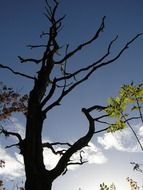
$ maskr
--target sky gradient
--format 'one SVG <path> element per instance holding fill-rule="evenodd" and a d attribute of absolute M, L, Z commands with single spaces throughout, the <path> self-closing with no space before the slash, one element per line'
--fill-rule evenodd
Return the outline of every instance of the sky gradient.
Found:
<path fill-rule="evenodd" d="M 137 34 L 143 32 L 143 27 L 142 23 L 143 13 L 142 9 L 143 5 L 143 0 L 107 0 L 109 1 L 101 0 L 61 0 L 61 4 L 58 13 L 60 15 L 66 15 L 63 25 L 63 28 L 59 35 L 59 42 L 64 47 L 68 42 L 70 45 L 70 49 L 72 49 L 92 36 L 96 31 L 101 22 L 103 16 L 106 16 L 104 31 L 99 39 L 89 47 L 86 48 L 73 57 L 68 63 L 68 69 L 73 70 L 84 65 L 90 64 L 96 60 L 106 52 L 109 42 L 117 35 L 119 36 L 111 52 L 111 56 L 117 53 L 124 44 Z M 73 142 L 87 131 L 87 122 L 80 110 L 83 107 L 88 107 L 95 104 L 106 105 L 107 98 L 110 96 L 116 96 L 121 85 L 127 83 L 136 82 L 134 83 L 142 82 L 143 61 L 143 37 L 140 37 L 116 62 L 106 67 L 100 69 L 84 84 L 72 92 L 69 96 L 64 99 L 61 106 L 54 110 L 49 114 L 47 124 L 45 121 L 44 134 L 44 140 L 48 139 L 51 141 Z M 130 161 L 143 162 L 142 159 L 143 154 L 137 144 L 129 130 L 122 131 L 113 135 L 104 133 L 94 137 L 91 143 L 91 149 L 86 150 L 89 163 L 77 168 L 73 168 L 64 176 L 57 179 L 53 185 L 53 190 L 61 189 L 66 190 L 77 190 L 80 188 L 83 190 L 98 190 L 99 184 L 103 182 L 110 184 L 113 182 L 117 185 L 117 190 L 128 190 L 128 186 L 126 181 L 126 177 L 131 177 L 141 182 L 143 177 L 140 173 L 133 172 Z M 21 0 L 1 0 L 0 3 L 0 45 L 1 49 L 0 56 L 1 64 L 7 65 L 18 71 L 32 75 L 39 68 L 33 64 L 20 64 L 17 56 L 32 57 L 39 57 L 43 51 L 39 50 L 30 50 L 25 45 L 42 43 L 44 40 L 39 37 L 42 31 L 47 29 L 49 25 L 44 15 L 44 0 L 31 0 L 27 1 Z M 8 71 L 0 69 L 0 80 L 13 87 L 22 93 L 27 93 L 33 85 L 31 81 L 13 75 Z M 6 144 L 7 140 L 0 138 L 0 153 L 18 168 L 18 174 L 15 170 L 15 175 L 22 175 L 22 170 L 21 159 L 16 153 L 12 153 L 13 150 L 8 150 L 9 153 L 2 149 L 2 145 Z M 6 126 L 16 130 L 20 130 L 23 134 L 23 130 L 25 123 L 25 119 L 21 116 L 14 115 L 12 119 L 15 121 L 13 126 Z M 143 129 L 139 123 L 135 128 L 141 140 L 143 136 Z M 9 170 L 11 164 L 8 164 L 6 176 L 12 173 L 13 169 Z M 0 173 L 4 176 L 4 169 Z M 56 158 L 51 157 L 51 160 L 55 160 Z M 19 161 L 15 162 L 14 157 Z"/>

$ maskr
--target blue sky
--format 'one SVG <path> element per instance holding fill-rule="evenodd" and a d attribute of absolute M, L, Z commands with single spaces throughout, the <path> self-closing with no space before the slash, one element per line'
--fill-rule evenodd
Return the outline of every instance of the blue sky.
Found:
<path fill-rule="evenodd" d="M 62 15 L 66 14 L 62 30 L 59 36 L 59 40 L 62 46 L 69 43 L 71 50 L 79 44 L 90 38 L 96 31 L 101 22 L 102 17 L 106 15 L 105 25 L 105 29 L 98 41 L 92 44 L 92 45 L 76 55 L 68 62 L 70 69 L 75 69 L 83 65 L 89 64 L 93 62 L 103 55 L 109 42 L 117 35 L 120 35 L 112 50 L 113 55 L 130 39 L 138 33 L 143 32 L 143 27 L 142 23 L 143 13 L 142 9 L 143 5 L 143 0 L 107 0 L 71 0 L 62 0 L 58 14 Z M 143 37 L 140 37 L 122 56 L 122 57 L 113 64 L 99 70 L 90 78 L 90 80 L 75 90 L 63 101 L 61 106 L 51 112 L 44 128 L 44 138 L 53 141 L 74 141 L 86 132 L 87 126 L 87 122 L 81 112 L 81 108 L 90 106 L 94 104 L 98 104 L 105 105 L 108 97 L 117 95 L 119 89 L 122 84 L 134 81 L 135 83 L 142 82 L 143 58 Z M 143 179 L 140 174 L 133 172 L 129 162 L 134 161 L 142 162 L 142 153 L 137 146 L 132 135 L 128 130 L 113 136 L 105 134 L 100 134 L 92 140 L 93 159 L 89 158 L 90 163 L 70 171 L 64 176 L 57 179 L 53 186 L 54 190 L 62 189 L 66 190 L 68 185 L 68 190 L 78 189 L 80 186 L 82 190 L 90 190 L 97 189 L 99 183 L 104 181 L 109 184 L 113 182 L 118 185 L 118 190 L 127 189 L 126 177 L 132 177 L 140 181 Z M 28 57 L 37 57 L 41 55 L 41 51 L 35 50 L 29 50 L 25 45 L 32 44 L 37 44 L 41 42 L 39 36 L 42 31 L 48 29 L 48 24 L 46 19 L 43 14 L 44 12 L 44 0 L 31 0 L 27 1 L 21 0 L 1 0 L 0 3 L 0 48 L 1 46 L 0 57 L 1 63 L 9 66 L 18 71 L 21 71 L 32 75 L 37 70 L 37 66 L 30 64 L 20 64 L 17 55 Z M 16 77 L 9 72 L 0 69 L 0 80 L 5 82 L 19 91 L 26 94 L 32 86 L 32 82 L 27 79 Z M 17 123 L 19 130 L 23 131 L 25 121 L 23 117 L 15 115 L 13 119 Z M 135 126 L 141 139 L 143 135 L 142 130 L 139 131 L 139 127 Z M 1 144 L 8 142 L 1 138 Z M 18 154 L 13 155 L 19 160 Z M 2 149 L 3 155 L 8 156 Z M 15 165 L 21 169 L 22 165 Z M 101 163 L 99 164 L 97 157 L 100 159 Z M 86 151 L 91 155 L 91 150 Z M 12 151 L 10 150 L 10 156 Z"/>

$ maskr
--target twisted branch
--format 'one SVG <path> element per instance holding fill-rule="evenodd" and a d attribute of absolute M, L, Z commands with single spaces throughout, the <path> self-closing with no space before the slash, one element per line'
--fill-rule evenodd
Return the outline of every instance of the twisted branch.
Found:
<path fill-rule="evenodd" d="M 89 124 L 89 128 L 87 133 L 86 135 L 82 137 L 73 144 L 63 155 L 60 159 L 55 168 L 49 171 L 52 177 L 54 172 L 54 178 L 55 178 L 62 174 L 66 169 L 72 155 L 83 148 L 83 147 L 87 146 L 89 142 L 93 136 L 95 131 L 94 121 L 90 114 L 89 115 L 88 109 L 83 108 L 82 111 L 85 115 L 88 120 Z M 81 157 L 80 159 L 82 159 Z"/>

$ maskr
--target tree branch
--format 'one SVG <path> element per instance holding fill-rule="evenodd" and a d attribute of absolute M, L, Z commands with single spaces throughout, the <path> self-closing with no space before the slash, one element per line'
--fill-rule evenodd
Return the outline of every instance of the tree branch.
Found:
<path fill-rule="evenodd" d="M 20 134 L 15 132 L 11 132 L 6 130 L 2 127 L 1 126 L 0 133 L 6 135 L 4 136 L 9 137 L 11 134 L 11 136 L 15 136 L 19 141 L 20 144 L 22 142 L 22 138 Z"/>
<path fill-rule="evenodd" d="M 64 149 L 57 151 L 56 152 L 54 148 L 53 147 L 53 146 L 58 145 L 63 145 L 72 146 L 68 143 L 63 143 L 57 142 L 53 143 L 45 142 L 47 143 L 43 143 L 43 148 L 47 147 L 47 148 L 51 149 L 52 152 L 57 155 L 58 154 L 63 155 L 66 150 Z"/>
<path fill-rule="evenodd" d="M 44 48 L 48 46 L 42 44 L 40 45 L 28 45 L 26 46 L 30 48 L 31 49 L 36 48 L 40 48 L 43 47 L 41 48 L 45 47 Z M 21 58 L 21 57 L 20 56 L 20 58 Z"/>
<path fill-rule="evenodd" d="M 122 114 L 123 117 L 125 121 L 125 124 L 126 122 L 129 128 L 130 128 L 134 135 L 142 151 L 143 151 L 143 146 L 140 141 L 136 133 L 133 128 L 129 122 L 129 120 L 127 120 L 125 116 Z"/>
<path fill-rule="evenodd" d="M 18 143 L 7 146 L 4 148 L 10 148 L 14 146 L 19 146 L 19 147 L 21 151 L 21 146 L 23 142 L 22 138 L 20 134 L 15 132 L 11 132 L 6 130 L 1 126 L 0 130 L 0 134 L 4 134 L 6 136 L 4 137 L 9 137 L 11 134 L 11 136 L 15 136 L 19 141 Z"/>
<path fill-rule="evenodd" d="M 41 103 L 41 107 L 43 107 L 50 99 L 53 95 L 55 91 L 56 87 L 56 79 L 54 79 L 52 83 L 52 86 L 48 94 Z"/>
<path fill-rule="evenodd" d="M 94 132 L 94 134 L 96 134 L 107 131 L 108 129 L 108 127 L 105 128 Z"/>
<path fill-rule="evenodd" d="M 71 57 L 76 53 L 81 50 L 82 50 L 82 48 L 90 44 L 98 38 L 100 33 L 103 32 L 104 27 L 105 15 L 102 19 L 101 25 L 99 27 L 95 35 L 89 40 L 79 45 L 77 48 L 70 52 L 66 55 L 65 56 L 64 58 L 59 61 L 58 61 L 54 64 L 60 64 L 64 62 Z"/>
<path fill-rule="evenodd" d="M 79 74 L 84 71 L 88 71 L 88 70 L 93 68 L 93 67 L 97 69 L 103 66 L 105 66 L 113 62 L 119 58 L 122 54 L 129 46 L 131 44 L 138 38 L 143 35 L 143 33 L 139 33 L 141 34 L 138 34 L 134 37 L 128 42 L 124 45 L 116 56 L 111 59 L 107 61 L 102 63 L 103 60 L 109 56 L 110 52 L 111 49 L 113 44 L 117 39 L 118 36 L 110 42 L 107 49 L 107 53 L 104 55 L 98 60 L 92 64 L 84 68 L 82 68 L 71 74 L 65 77 L 57 78 L 57 81 L 61 81 L 67 79 L 69 79 Z"/>
<path fill-rule="evenodd" d="M 35 80 L 35 78 L 25 74 L 18 72 L 14 71 L 14 70 L 7 66 L 5 66 L 1 64 L 0 63 L 0 68 L 6 69 L 10 71 L 14 74 L 17 75 L 28 78 L 29 79 Z"/>
<path fill-rule="evenodd" d="M 10 145 L 9 145 L 5 147 L 6 149 L 9 148 L 16 146 L 19 146 L 19 143 L 14 144 Z"/>
<path fill-rule="evenodd" d="M 78 75 L 83 72 L 85 72 L 91 69 L 100 63 L 106 58 L 109 56 L 110 52 L 111 49 L 113 44 L 117 39 L 118 36 L 116 36 L 109 44 L 107 48 L 107 52 L 100 58 L 95 62 L 91 64 L 86 67 L 80 69 L 74 72 L 69 74 L 69 75 L 63 77 L 57 78 L 57 82 L 62 81 L 67 79 L 71 79 L 73 77 L 74 78 Z"/>
<path fill-rule="evenodd" d="M 21 58 L 23 57 L 19 56 L 18 57 L 21 63 L 30 62 L 32 62 L 38 64 L 43 60 L 41 59 L 37 59 L 29 58 L 25 59 L 27 58 Z"/>
<path fill-rule="evenodd" d="M 100 111 L 102 111 L 106 108 L 108 107 L 97 105 L 95 105 L 87 109 L 89 113 L 90 112 L 91 112 L 95 110 Z"/>
<path fill-rule="evenodd" d="M 78 81 L 73 84 L 67 89 L 65 91 L 64 87 L 63 90 L 61 94 L 57 100 L 55 101 L 44 110 L 45 113 L 52 109 L 54 107 L 58 105 L 60 105 L 61 100 L 70 92 L 77 86 L 87 80 L 95 71 L 96 70 L 102 67 L 115 62 L 129 46 L 132 43 L 140 36 L 143 34 L 137 34 L 137 35 L 124 45 L 123 47 L 116 56 L 109 60 L 105 62 L 101 63 L 98 66 L 97 63 L 99 63 L 103 58 L 104 57 L 108 54 L 109 54 L 109 52 L 98 61 L 89 66 L 83 69 L 86 71 L 88 71 L 86 75 L 84 76 Z M 71 77 L 67 76 L 65 77 L 61 77 L 63 78 L 56 79 L 56 82 L 62 80 L 64 80 Z M 79 73 L 84 70 L 82 69 L 80 70 L 79 70 L 72 75 L 73 76 L 78 73 Z M 114 42 L 112 41 L 109 45 L 110 48 L 109 49 L 111 48 L 111 44 Z"/>
<path fill-rule="evenodd" d="M 82 164 L 89 162 L 87 161 L 83 161 L 82 154 L 84 152 L 82 149 L 80 152 L 80 160 L 76 162 L 73 162 L 71 159 L 67 164 L 67 168 L 66 166 L 64 173 L 63 171 L 62 175 L 66 174 L 66 173 L 68 170 L 68 166 L 73 165 L 84 165 Z"/>
<path fill-rule="evenodd" d="M 59 145 L 65 145 L 70 147 L 73 146 L 69 143 L 56 142 L 50 144 L 54 146 Z"/>
<path fill-rule="evenodd" d="M 143 117 L 140 104 L 139 105 L 139 101 L 137 97 L 135 96 L 136 101 L 139 111 L 138 109 L 140 117 L 142 123 L 143 125 Z"/>
<path fill-rule="evenodd" d="M 88 120 L 89 124 L 89 128 L 87 133 L 86 135 L 82 137 L 73 144 L 63 155 L 60 159 L 55 168 L 50 171 L 51 175 L 54 173 L 54 176 L 55 178 L 62 174 L 65 170 L 67 166 L 68 162 L 69 163 L 71 156 L 79 150 L 80 150 L 88 144 L 94 134 L 95 130 L 94 122 L 93 118 L 92 118 L 87 110 L 88 109 L 83 108 L 82 111 L 85 115 Z"/>
<path fill-rule="evenodd" d="M 97 69 L 103 66 L 105 66 L 109 64 L 114 62 L 115 61 L 122 55 L 125 50 L 129 48 L 130 44 L 131 44 L 138 38 L 143 35 L 143 33 L 139 33 L 141 34 L 138 34 L 134 37 L 128 42 L 127 42 L 115 57 L 106 62 L 104 62 L 98 65 L 96 68 Z"/>
<path fill-rule="evenodd" d="M 136 116 L 128 118 L 125 120 L 125 122 L 138 119 L 142 119 L 141 118 L 140 116 Z M 143 115 L 142 118 L 143 120 Z"/>

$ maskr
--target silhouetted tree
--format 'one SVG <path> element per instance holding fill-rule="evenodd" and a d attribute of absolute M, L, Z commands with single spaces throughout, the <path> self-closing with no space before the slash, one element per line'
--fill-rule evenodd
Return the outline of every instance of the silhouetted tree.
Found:
<path fill-rule="evenodd" d="M 95 106 L 88 108 L 82 108 L 83 113 L 87 119 L 89 124 L 87 133 L 72 144 L 60 142 L 52 143 L 49 142 L 43 143 L 42 138 L 43 123 L 50 111 L 55 107 L 60 105 L 62 100 L 81 84 L 85 82 L 98 69 L 115 62 L 123 53 L 141 34 L 138 34 L 129 41 L 115 54 L 111 58 L 110 51 L 114 42 L 116 41 L 117 37 L 110 41 L 108 45 L 107 50 L 100 58 L 91 64 L 87 64 L 87 66 L 78 69 L 72 72 L 67 71 L 66 65 L 68 60 L 84 48 L 96 41 L 103 32 L 105 25 L 105 17 L 103 17 L 100 25 L 94 35 L 88 40 L 80 44 L 73 50 L 69 51 L 69 45 L 66 46 L 64 55 L 59 60 L 57 55 L 61 50 L 61 46 L 58 41 L 58 37 L 61 29 L 64 16 L 57 18 L 56 14 L 59 4 L 57 0 L 52 1 L 53 5 L 50 5 L 48 0 L 46 0 L 46 10 L 45 14 L 50 23 L 49 30 L 41 34 L 41 37 L 47 37 L 45 44 L 35 45 L 29 45 L 30 48 L 44 48 L 43 55 L 39 59 L 31 58 L 24 58 L 19 56 L 20 63 L 24 63 L 28 62 L 38 64 L 40 68 L 38 72 L 35 73 L 34 77 L 29 75 L 14 71 L 12 68 L 1 64 L 0 67 L 9 70 L 16 75 L 22 76 L 34 81 L 34 84 L 29 94 L 26 118 L 26 134 L 23 140 L 20 134 L 7 131 L 2 127 L 1 132 L 2 134 L 15 136 L 19 141 L 17 145 L 19 146 L 20 152 L 23 155 L 25 168 L 26 177 L 25 190 L 51 190 L 52 184 L 55 179 L 66 172 L 69 165 L 77 164 L 81 165 L 86 162 L 82 159 L 81 149 L 87 145 L 95 133 L 95 120 L 90 113 L 96 109 L 101 109 L 101 107 Z M 60 154 L 61 156 L 57 164 L 53 169 L 49 170 L 46 169 L 43 161 L 43 147 L 46 147 L 56 154 Z M 55 151 L 54 146 L 60 144 L 67 145 L 67 149 L 60 151 Z M 75 152 L 79 151 L 79 162 L 75 162 L 70 159 Z M 55 67 L 59 69 L 60 75 L 56 75 Z"/>

